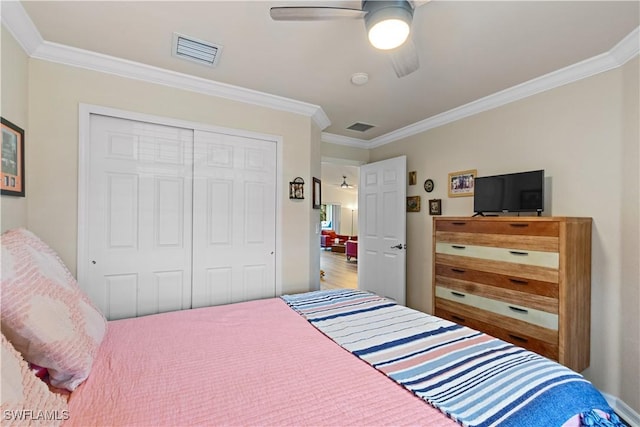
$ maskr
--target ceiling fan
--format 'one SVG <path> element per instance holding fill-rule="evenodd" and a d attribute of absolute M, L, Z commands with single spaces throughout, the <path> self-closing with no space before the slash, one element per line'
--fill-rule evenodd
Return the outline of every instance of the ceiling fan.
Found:
<path fill-rule="evenodd" d="M 320 6 L 293 6 L 271 7 L 270 12 L 271 18 L 276 21 L 311 21 L 341 19 L 364 19 L 369 41 L 375 47 L 389 52 L 393 67 L 398 77 L 403 77 L 419 69 L 419 61 L 417 52 L 410 36 L 414 7 L 413 3 L 406 0 L 387 1 L 379 0 L 363 0 L 361 9 L 344 8 Z"/>
<path fill-rule="evenodd" d="M 355 186 L 351 185 L 346 182 L 346 176 L 343 175 L 343 183 L 338 186 L 343 189 L 348 189 L 355 188 Z"/>

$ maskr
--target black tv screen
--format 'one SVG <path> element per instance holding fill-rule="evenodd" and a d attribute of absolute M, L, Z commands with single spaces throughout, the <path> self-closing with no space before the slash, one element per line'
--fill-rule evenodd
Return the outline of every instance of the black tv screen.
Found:
<path fill-rule="evenodd" d="M 544 208 L 544 170 L 532 171 L 475 178 L 474 188 L 474 211 L 479 214 L 494 212 L 542 212 Z"/>

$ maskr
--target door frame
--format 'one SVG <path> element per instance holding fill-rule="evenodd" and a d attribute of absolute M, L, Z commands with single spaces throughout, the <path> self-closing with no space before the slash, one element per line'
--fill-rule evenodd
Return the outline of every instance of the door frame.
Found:
<path fill-rule="evenodd" d="M 100 115 L 123 119 L 181 128 L 226 134 L 275 142 L 276 146 L 276 186 L 275 263 L 275 295 L 282 295 L 282 259 L 280 255 L 282 247 L 282 222 L 283 196 L 282 192 L 283 178 L 283 140 L 282 136 L 249 131 L 160 116 L 89 104 L 79 103 L 78 161 L 78 187 L 77 192 L 78 198 L 77 225 L 77 280 L 81 288 L 86 291 L 84 284 L 86 284 L 88 273 L 85 262 L 88 258 L 89 249 L 87 228 L 88 224 L 89 176 L 87 165 L 89 164 L 90 124 L 91 115 Z"/>

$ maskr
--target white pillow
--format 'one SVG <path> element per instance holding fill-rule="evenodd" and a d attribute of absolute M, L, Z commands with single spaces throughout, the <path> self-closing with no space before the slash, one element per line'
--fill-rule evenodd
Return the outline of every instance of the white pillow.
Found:
<path fill-rule="evenodd" d="M 72 391 L 88 377 L 95 356 L 106 331 L 106 320 L 79 287 L 75 279 L 54 251 L 31 232 L 24 229 L 15 229 L 2 234 L 2 257 L 1 310 L 2 331 L 28 362 L 47 368 L 52 385 Z"/>
<path fill-rule="evenodd" d="M 1 340 L 1 397 L 2 425 L 52 425 L 56 426 L 61 425 L 63 421 L 69 418 L 69 413 L 66 399 L 61 395 L 52 393 L 44 382 L 37 378 L 25 361 L 3 334 Z"/>

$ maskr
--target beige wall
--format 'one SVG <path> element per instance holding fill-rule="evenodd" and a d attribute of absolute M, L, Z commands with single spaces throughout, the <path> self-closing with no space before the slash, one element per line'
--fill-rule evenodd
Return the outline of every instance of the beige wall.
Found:
<path fill-rule="evenodd" d="M 352 189 L 346 190 L 334 185 L 327 183 L 323 186 L 322 195 L 323 203 L 325 204 L 340 205 L 340 229 L 335 231 L 339 234 L 348 235 L 357 235 L 358 233 L 357 209 L 358 205 L 358 195 L 357 191 Z M 352 209 L 353 211 L 353 230 L 352 227 Z"/>
<path fill-rule="evenodd" d="M 288 183 L 293 177 L 302 176 L 308 183 L 312 172 L 319 171 L 320 163 L 318 156 L 320 132 L 308 117 L 119 77 L 39 60 L 29 60 L 29 124 L 31 155 L 27 176 L 30 183 L 30 193 L 27 226 L 52 246 L 75 274 L 77 245 L 78 129 L 78 104 L 84 103 L 226 127 L 283 136 L 282 217 L 282 265 L 283 293 L 307 290 L 319 279 L 315 267 L 319 249 L 308 240 L 313 230 L 311 203 L 294 203 L 288 199 Z"/>
<path fill-rule="evenodd" d="M 639 224 L 638 170 L 640 166 L 638 151 L 638 58 L 623 67 L 518 101 L 372 150 L 371 160 L 376 161 L 404 154 L 408 159 L 408 170 L 417 170 L 419 184 L 429 177 L 435 180 L 435 191 L 426 194 L 420 185 L 408 187 L 408 195 L 420 195 L 423 199 L 440 198 L 444 215 L 470 216 L 473 212 L 473 198 L 448 198 L 446 184 L 448 172 L 477 168 L 479 176 L 545 168 L 550 203 L 544 215 L 593 217 L 592 276 L 591 367 L 584 372 L 601 390 L 619 397 L 636 411 L 640 412 L 638 374 L 640 364 L 639 345 L 638 289 L 640 278 L 638 266 Z M 424 208 L 420 213 L 407 214 L 408 257 L 407 261 L 408 305 L 431 313 L 431 218 Z"/>
<path fill-rule="evenodd" d="M 305 204 L 311 208 L 309 218 L 312 225 L 309 235 L 309 241 L 311 256 L 311 263 L 309 271 L 311 275 L 310 280 L 311 290 L 320 290 L 320 209 L 312 209 L 313 201 L 313 184 L 312 177 L 321 178 L 321 131 L 316 125 L 312 123 L 312 138 L 310 146 L 310 165 L 311 177 L 304 182 L 309 184 L 305 186 Z"/>
<path fill-rule="evenodd" d="M 29 162 L 32 152 L 30 141 L 30 135 L 27 128 L 27 103 L 28 89 L 27 80 L 28 58 L 22 49 L 8 31 L 2 25 L 1 42 L 1 73 L 0 77 L 1 83 L 0 97 L 1 101 L 1 116 L 25 130 L 25 146 L 26 158 L 25 167 L 31 167 Z M 1 218 L 0 225 L 2 231 L 13 228 L 27 226 L 27 202 L 31 183 L 26 179 L 25 186 L 25 197 L 1 196 L 0 201 Z"/>
<path fill-rule="evenodd" d="M 358 164 L 368 163 L 370 159 L 370 150 L 361 148 L 347 146 L 324 142 L 321 143 L 321 154 L 323 158 L 343 159 L 352 161 Z"/>
<path fill-rule="evenodd" d="M 640 127 L 639 123 L 640 111 L 640 71 L 639 66 L 640 60 L 637 59 L 622 69 L 623 75 L 622 91 L 623 95 L 622 124 L 622 181 L 624 187 L 622 208 L 619 212 L 622 230 L 621 253 L 621 291 L 619 295 L 620 311 L 621 347 L 619 353 L 620 360 L 617 365 L 621 367 L 621 396 L 625 396 L 625 401 L 640 414 L 640 261 L 640 142 Z"/>

